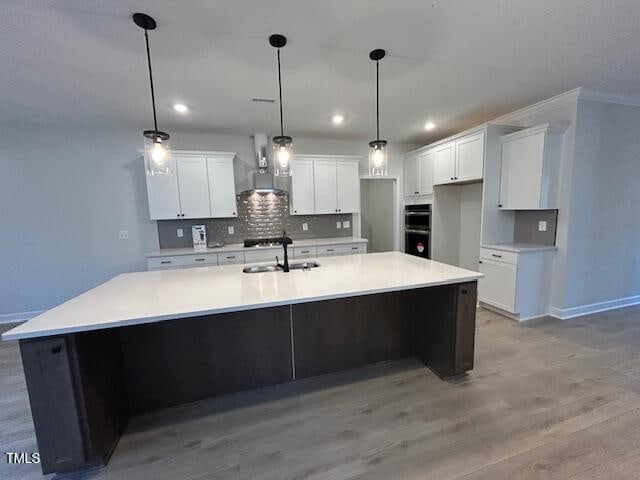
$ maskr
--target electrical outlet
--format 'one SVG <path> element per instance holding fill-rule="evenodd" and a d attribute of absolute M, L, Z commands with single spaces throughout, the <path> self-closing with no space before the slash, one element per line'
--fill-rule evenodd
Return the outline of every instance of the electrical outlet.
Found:
<path fill-rule="evenodd" d="M 121 230 L 118 232 L 119 238 L 120 239 L 128 239 L 129 235 L 127 230 Z"/>
<path fill-rule="evenodd" d="M 308 231 L 308 225 L 307 223 L 303 223 L 302 226 L 303 231 Z"/>
<path fill-rule="evenodd" d="M 539 221 L 538 224 L 538 230 L 541 231 L 547 231 L 547 222 L 545 221 Z"/>
<path fill-rule="evenodd" d="M 177 236 L 178 238 L 182 238 L 184 236 L 184 232 L 182 228 L 178 228 L 177 231 Z"/>
<path fill-rule="evenodd" d="M 342 223 L 341 221 L 337 221 L 336 223 L 336 227 L 337 229 L 341 229 Z"/>
<path fill-rule="evenodd" d="M 234 226 L 228 226 L 228 233 L 229 235 L 233 235 L 235 230 L 234 231 Z"/>
<path fill-rule="evenodd" d="M 351 228 L 350 227 L 350 221 L 343 221 L 342 224 L 342 228 L 345 229 Z"/>

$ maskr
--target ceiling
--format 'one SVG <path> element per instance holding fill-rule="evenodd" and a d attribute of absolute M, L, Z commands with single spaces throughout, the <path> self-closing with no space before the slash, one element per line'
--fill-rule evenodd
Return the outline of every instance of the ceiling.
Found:
<path fill-rule="evenodd" d="M 99 0 L 3 0 L 0 5 L 0 122 L 49 124 L 98 127 L 151 128 L 151 113 L 143 33 L 129 19 L 138 10 L 156 17 L 158 29 L 150 33 L 160 128 L 167 131 L 227 133 L 278 133 L 277 104 L 253 103 L 251 97 L 277 98 L 275 51 L 266 40 L 271 33 L 284 33 L 290 40 L 282 52 L 285 133 L 295 136 L 363 140 L 373 139 L 375 132 L 375 68 L 367 53 L 375 47 L 389 51 L 380 68 L 381 136 L 393 142 L 425 143 L 578 86 L 611 94 L 640 95 L 640 3 L 636 0 L 254 0 Z M 174 102 L 187 103 L 192 112 L 181 116 L 171 109 Z M 347 117 L 340 128 L 333 126 L 329 117 L 338 111 Z M 438 125 L 432 132 L 425 132 L 423 126 L 429 119 Z"/>

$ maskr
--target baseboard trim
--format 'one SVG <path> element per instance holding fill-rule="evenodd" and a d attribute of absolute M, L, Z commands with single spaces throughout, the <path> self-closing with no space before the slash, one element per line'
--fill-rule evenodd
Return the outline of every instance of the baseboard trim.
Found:
<path fill-rule="evenodd" d="M 21 323 L 26 321 L 44 312 L 44 310 L 37 311 L 19 312 L 7 314 L 0 314 L 0 324 Z"/>
<path fill-rule="evenodd" d="M 495 306 L 481 301 L 479 304 L 480 307 L 493 312 L 501 315 L 518 322 L 524 322 L 537 319 L 546 317 L 548 315 L 544 314 L 535 315 L 527 317 L 522 317 L 518 315 L 508 312 Z"/>
<path fill-rule="evenodd" d="M 612 300 L 574 307 L 563 309 L 554 307 L 550 307 L 549 315 L 558 319 L 563 320 L 591 314 L 640 304 L 640 295 Z"/>

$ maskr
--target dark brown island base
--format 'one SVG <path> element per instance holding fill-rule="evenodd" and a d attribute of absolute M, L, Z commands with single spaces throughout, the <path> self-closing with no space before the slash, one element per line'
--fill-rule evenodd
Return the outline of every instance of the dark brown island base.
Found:
<path fill-rule="evenodd" d="M 98 467 L 107 463 L 130 417 L 162 408 L 244 390 L 291 381 L 382 361 L 415 356 L 443 380 L 473 369 L 476 297 L 476 281 L 461 283 L 242 311 L 170 320 L 161 322 L 20 340 L 20 344 L 43 473 L 67 472 Z"/>

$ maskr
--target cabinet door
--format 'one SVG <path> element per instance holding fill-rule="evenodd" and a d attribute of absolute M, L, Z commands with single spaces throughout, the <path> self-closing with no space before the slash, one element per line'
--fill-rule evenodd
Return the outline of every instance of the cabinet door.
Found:
<path fill-rule="evenodd" d="M 455 177 L 456 181 L 482 180 L 483 176 L 484 150 L 484 132 L 458 140 L 457 143 L 457 171 Z"/>
<path fill-rule="evenodd" d="M 488 304 L 512 313 L 518 313 L 515 311 L 516 297 L 516 282 L 517 266 L 515 265 L 485 259 L 481 259 L 479 267 L 479 271 L 486 276 L 479 280 L 478 290 L 479 292 L 479 300 Z"/>
<path fill-rule="evenodd" d="M 291 213 L 294 215 L 306 215 L 315 213 L 314 192 L 314 175 L 313 160 L 296 160 L 294 164 L 293 173 L 291 180 Z"/>
<path fill-rule="evenodd" d="M 178 175 L 178 180 L 182 218 L 208 218 L 211 216 L 206 158 L 203 156 L 176 156 Z"/>
<path fill-rule="evenodd" d="M 168 162 L 169 172 L 163 175 L 146 175 L 149 210 L 151 220 L 159 220 L 180 218 L 181 214 L 176 164 L 175 157 L 171 157 Z"/>
<path fill-rule="evenodd" d="M 441 146 L 436 149 L 434 155 L 434 174 L 433 185 L 452 183 L 455 181 L 455 172 L 456 154 L 455 141 Z"/>
<path fill-rule="evenodd" d="M 536 134 L 504 142 L 502 148 L 501 178 L 499 207 L 503 209 L 541 209 L 541 196 L 542 174 L 545 139 L 545 133 L 541 132 Z"/>
<path fill-rule="evenodd" d="M 337 213 L 337 194 L 336 161 L 326 160 L 314 160 L 314 188 L 315 210 L 316 214 L 330 214 Z"/>
<path fill-rule="evenodd" d="M 429 152 L 420 156 L 418 164 L 419 190 L 420 195 L 429 195 L 433 194 L 433 166 L 434 152 Z"/>
<path fill-rule="evenodd" d="M 406 159 L 404 167 L 404 191 L 405 197 L 410 197 L 419 195 L 419 163 L 420 157 L 414 156 Z"/>
<path fill-rule="evenodd" d="M 237 207 L 235 187 L 235 182 L 232 157 L 207 157 L 207 166 L 209 190 L 209 199 L 211 214 L 212 218 L 237 217 Z"/>
<path fill-rule="evenodd" d="M 338 161 L 336 166 L 337 184 L 337 208 L 339 213 L 355 213 L 359 211 L 360 203 L 359 166 L 359 164 L 355 162 Z"/>

